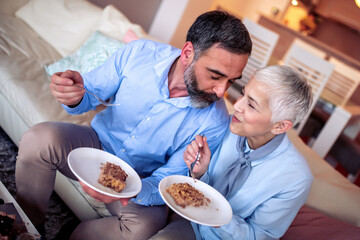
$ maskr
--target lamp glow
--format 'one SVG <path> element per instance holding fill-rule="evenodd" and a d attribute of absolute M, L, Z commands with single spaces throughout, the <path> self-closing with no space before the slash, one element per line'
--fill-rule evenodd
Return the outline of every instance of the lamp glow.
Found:
<path fill-rule="evenodd" d="M 297 6 L 298 5 L 298 1 L 296 0 L 292 0 L 291 3 L 292 5 Z M 360 1 L 360 0 L 356 0 L 356 1 Z"/>
<path fill-rule="evenodd" d="M 360 0 L 355 0 L 356 5 L 360 8 Z"/>

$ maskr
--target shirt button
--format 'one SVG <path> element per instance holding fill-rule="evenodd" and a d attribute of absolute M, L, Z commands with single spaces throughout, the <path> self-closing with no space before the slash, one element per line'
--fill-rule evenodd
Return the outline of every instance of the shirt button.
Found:
<path fill-rule="evenodd" d="M 130 137 L 133 139 L 136 137 L 133 135 Z"/>
<path fill-rule="evenodd" d="M 146 120 L 149 121 L 150 119 L 150 117 L 147 117 Z"/>
<path fill-rule="evenodd" d="M 122 152 L 125 152 L 125 149 L 122 149 Z"/>

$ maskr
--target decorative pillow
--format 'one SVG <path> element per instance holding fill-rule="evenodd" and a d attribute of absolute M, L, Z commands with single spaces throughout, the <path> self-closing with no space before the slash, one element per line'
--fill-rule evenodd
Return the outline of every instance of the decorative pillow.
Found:
<path fill-rule="evenodd" d="M 86 39 L 94 32 L 101 17 L 102 13 L 102 9 L 91 3 L 85 0 L 31 0 L 17 11 L 16 11 L 15 15 L 23 20 L 46 41 L 52 46 L 64 57 L 72 53 L 81 46 Z"/>
<path fill-rule="evenodd" d="M 147 37 L 145 31 L 138 25 L 130 22 L 125 15 L 120 12 L 117 8 L 112 5 L 107 5 L 104 9 L 98 26 L 96 30 L 108 36 L 121 41 L 126 35 L 128 30 L 131 29 L 135 35 L 141 38 Z"/>
<path fill-rule="evenodd" d="M 128 29 L 128 30 L 122 40 L 125 43 L 130 43 L 131 41 L 138 40 L 139 38 L 132 29 Z"/>
<path fill-rule="evenodd" d="M 67 70 L 72 70 L 77 71 L 81 73 L 85 73 L 99 66 L 118 49 L 125 45 L 125 43 L 116 40 L 112 38 L 106 36 L 97 31 L 90 36 L 90 37 L 76 52 L 52 64 L 45 66 L 45 69 L 48 74 L 51 75 L 57 72 L 61 72 Z"/>

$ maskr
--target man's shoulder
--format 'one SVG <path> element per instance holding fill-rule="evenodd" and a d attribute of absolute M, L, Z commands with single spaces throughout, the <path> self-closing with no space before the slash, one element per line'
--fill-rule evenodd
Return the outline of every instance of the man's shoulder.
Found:
<path fill-rule="evenodd" d="M 212 126 L 213 128 L 217 128 L 220 126 L 225 126 L 229 121 L 229 115 L 227 110 L 225 104 L 222 99 L 221 99 L 208 106 L 210 107 L 200 109 L 190 106 L 189 105 L 186 111 L 189 119 L 196 119 L 197 121 L 201 121 L 203 126 Z"/>
<path fill-rule="evenodd" d="M 163 51 L 167 50 L 168 51 L 175 51 L 180 50 L 168 44 L 147 39 L 139 39 L 133 41 L 126 45 L 130 48 L 142 50 L 146 50 L 146 49 L 154 51 L 156 50 L 157 51 L 161 50 Z"/>
<path fill-rule="evenodd" d="M 212 114 L 215 119 L 220 119 L 228 121 L 229 117 L 229 115 L 224 99 L 223 100 L 222 98 L 215 102 L 214 103 L 210 108 L 210 114 Z"/>

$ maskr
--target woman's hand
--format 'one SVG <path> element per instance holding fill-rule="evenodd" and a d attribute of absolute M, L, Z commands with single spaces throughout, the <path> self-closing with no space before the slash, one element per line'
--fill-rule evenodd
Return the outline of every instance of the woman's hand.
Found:
<path fill-rule="evenodd" d="M 210 162 L 211 152 L 208 145 L 206 137 L 203 137 L 199 135 L 197 135 L 194 141 L 191 142 L 187 147 L 183 155 L 184 160 L 187 166 L 190 168 L 191 163 L 193 163 L 196 159 L 197 152 L 200 150 L 199 160 L 198 161 L 195 165 L 193 169 L 193 176 L 198 179 L 200 179 L 203 174 L 207 171 L 208 166 Z"/>
<path fill-rule="evenodd" d="M 97 200 L 106 204 L 109 203 L 116 201 L 120 201 L 123 206 L 126 206 L 131 198 L 118 198 L 105 195 L 94 190 L 79 180 L 79 182 L 83 190 L 90 196 Z"/>
<path fill-rule="evenodd" d="M 85 93 L 85 91 L 73 85 L 76 84 L 83 87 L 83 79 L 79 72 L 67 70 L 68 71 L 54 73 L 51 78 L 50 87 L 52 94 L 56 99 L 59 102 L 65 105 L 71 106 L 79 104 L 83 97 Z"/>

